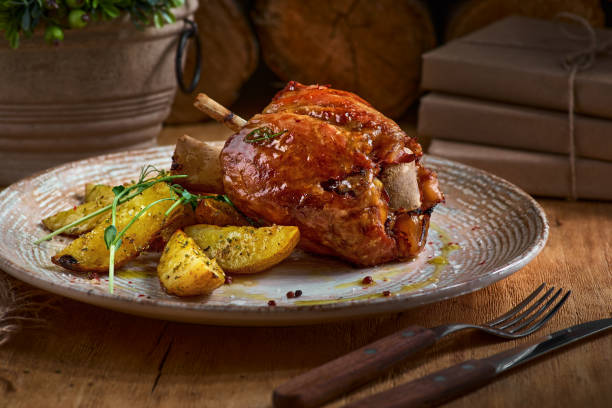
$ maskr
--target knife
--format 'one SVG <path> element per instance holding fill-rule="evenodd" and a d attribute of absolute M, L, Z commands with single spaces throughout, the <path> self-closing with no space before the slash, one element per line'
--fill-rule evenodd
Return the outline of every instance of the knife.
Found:
<path fill-rule="evenodd" d="M 554 333 L 530 343 L 496 354 L 487 358 L 476 360 L 469 360 L 418 379 L 346 405 L 343 408 L 364 408 L 368 407 L 387 408 L 412 407 L 428 407 L 435 406 L 476 389 L 482 386 L 500 374 L 504 372 L 559 348 L 570 344 L 587 337 L 607 330 L 612 328 L 612 317 L 576 325 Z"/>

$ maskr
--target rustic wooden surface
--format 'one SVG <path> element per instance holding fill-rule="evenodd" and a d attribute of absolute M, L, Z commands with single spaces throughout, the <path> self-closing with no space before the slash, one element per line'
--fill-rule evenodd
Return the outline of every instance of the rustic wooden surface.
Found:
<path fill-rule="evenodd" d="M 400 116 L 420 95 L 421 54 L 434 47 L 436 38 L 427 5 L 420 0 L 382 0 L 374 1 L 337 0 L 332 2 L 325 0 L 259 0 L 254 3 L 251 15 L 261 47 L 262 59 L 277 76 L 285 81 L 294 80 L 304 83 L 332 84 L 336 88 L 355 92 L 373 105 L 376 109 L 393 118 Z"/>
<path fill-rule="evenodd" d="M 201 326 L 160 321 L 126 315 L 58 297 L 57 309 L 46 312 L 48 328 L 22 331 L 0 349 L 0 407 L 39 407 L 46 406 L 121 407 L 271 407 L 271 391 L 288 378 L 411 324 L 433 326 L 453 321 L 482 322 L 509 308 L 542 282 L 571 289 L 573 293 L 564 307 L 541 333 L 547 333 L 576 323 L 612 316 L 612 203 L 539 200 L 548 214 L 551 230 L 548 245 L 530 265 L 508 278 L 476 293 L 396 314 L 326 325 L 285 328 L 246 328 Z M 451 407 L 612 407 L 612 333 L 607 333 L 559 351 L 511 372 L 484 388 L 447 405 Z M 504 342 L 482 334 L 465 332 L 449 337 L 432 349 L 413 358 L 382 379 L 329 405 L 335 407 L 470 358 L 481 358 L 525 341 Z M 219 127 L 208 125 L 167 129 L 159 140 L 168 143 L 184 132 L 208 139 L 221 139 L 225 134 Z"/>

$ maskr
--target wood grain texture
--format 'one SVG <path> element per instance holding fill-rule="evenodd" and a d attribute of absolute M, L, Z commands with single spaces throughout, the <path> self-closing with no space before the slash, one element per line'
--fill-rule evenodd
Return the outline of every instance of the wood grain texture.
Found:
<path fill-rule="evenodd" d="M 290 378 L 414 323 L 428 327 L 455 321 L 482 322 L 510 308 L 542 282 L 565 287 L 574 291 L 567 303 L 543 331 L 547 333 L 581 322 L 612 315 L 612 203 L 540 200 L 550 218 L 551 234 L 547 247 L 531 264 L 510 277 L 476 293 L 395 314 L 334 324 L 286 328 L 240 328 L 201 326 L 167 322 L 129 316 L 61 298 L 58 310 L 46 313 L 49 328 L 24 331 L 0 349 L 0 407 L 65 406 L 100 407 L 270 407 L 272 390 Z M 608 407 L 612 402 L 612 389 L 608 380 L 612 374 L 612 335 L 603 335 L 570 347 L 516 369 L 477 391 L 448 404 L 452 408 L 536 406 L 540 408 L 557 407 Z M 485 357 L 531 339 L 503 342 L 483 334 L 467 332 L 449 336 L 434 347 L 402 364 L 389 375 L 328 405 L 338 407 L 465 360 Z"/>
<path fill-rule="evenodd" d="M 469 360 L 439 371 L 416 380 L 408 382 L 378 394 L 373 395 L 358 401 L 347 404 L 344 408 L 367 408 L 371 407 L 384 408 L 401 408 L 405 407 L 418 408 L 436 406 L 455 397 L 481 386 L 494 377 L 496 373 L 496 366 L 481 360 Z"/>
<path fill-rule="evenodd" d="M 295 408 L 318 407 L 324 402 L 329 401 L 367 382 L 384 374 L 393 366 L 401 362 L 414 353 L 432 345 L 435 341 L 436 335 L 434 331 L 418 326 L 408 326 L 404 330 L 394 333 L 338 358 L 292 379 L 275 389 L 273 395 L 273 403 L 276 408 Z"/>
<path fill-rule="evenodd" d="M 445 31 L 445 37 L 447 41 L 460 37 L 510 15 L 518 15 L 537 18 L 552 19 L 560 12 L 569 12 L 583 17 L 595 27 L 603 27 L 605 16 L 599 0 L 532 0 L 528 1 L 518 0 L 463 0 L 454 3 L 452 9 L 448 16 Z"/>
<path fill-rule="evenodd" d="M 323 0 L 305 2 L 298 0 L 285 1 L 277 0 L 258 0 L 255 5 L 252 15 L 262 50 L 262 56 L 269 68 L 285 81 L 294 80 L 307 84 L 331 84 L 334 88 L 352 91 L 368 101 L 385 115 L 397 118 L 419 95 L 421 54 L 435 46 L 435 34 L 427 7 L 419 0 L 392 0 L 376 1 L 344 0 L 331 2 Z"/>
<path fill-rule="evenodd" d="M 213 1 L 200 1 L 194 19 L 198 26 L 199 37 L 201 41 L 202 51 L 201 61 L 202 65 L 200 82 L 196 89 L 190 94 L 185 94 L 178 90 L 176 94 L 170 115 L 165 122 L 175 124 L 196 122 L 208 119 L 208 116 L 193 107 L 193 101 L 199 92 L 204 92 L 223 105 L 230 106 L 238 97 L 242 86 L 256 69 L 259 59 L 257 41 L 248 21 L 240 6 L 236 0 L 215 0 Z M 196 64 L 195 45 L 191 45 L 185 64 L 185 82 L 188 84 L 192 77 Z"/>

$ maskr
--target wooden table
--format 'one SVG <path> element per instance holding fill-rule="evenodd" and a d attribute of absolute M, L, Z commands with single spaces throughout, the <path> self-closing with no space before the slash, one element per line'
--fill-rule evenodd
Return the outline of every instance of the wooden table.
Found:
<path fill-rule="evenodd" d="M 547 333 L 576 323 L 612 316 L 612 203 L 539 200 L 548 216 L 552 232 L 546 248 L 530 265 L 506 279 L 476 293 L 395 314 L 334 324 L 284 328 L 247 328 L 202 326 L 160 321 L 126 315 L 61 298 L 56 309 L 45 313 L 49 323 L 47 329 L 26 329 L 0 348 L 0 406 L 21 407 L 63 406 L 114 407 L 270 407 L 273 388 L 295 375 L 410 324 L 432 326 L 453 321 L 482 322 L 509 308 L 542 282 L 571 289 L 573 293 L 566 305 L 541 333 Z M 569 347 L 515 370 L 482 389 L 448 404 L 449 407 L 612 407 L 612 334 L 607 333 Z M 525 341 L 505 342 L 477 333 L 465 332 L 448 338 L 435 347 L 403 364 L 387 376 L 329 405 L 335 407 L 470 358 L 481 358 Z M 185 129 L 169 129 L 160 140 L 170 142 Z M 212 138 L 223 137 L 225 132 L 211 125 Z M 190 130 L 198 133 L 200 126 Z"/>

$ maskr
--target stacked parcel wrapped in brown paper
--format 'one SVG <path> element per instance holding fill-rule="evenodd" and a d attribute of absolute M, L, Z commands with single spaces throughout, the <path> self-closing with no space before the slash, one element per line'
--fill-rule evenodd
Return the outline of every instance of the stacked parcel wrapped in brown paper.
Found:
<path fill-rule="evenodd" d="M 419 115 L 418 134 L 433 138 L 429 152 L 482 168 L 508 179 L 535 195 L 597 199 L 612 199 L 612 50 L 612 31 L 597 30 L 591 44 L 605 45 L 592 53 L 592 63 L 577 72 L 571 86 L 569 66 L 563 64 L 567 57 L 583 50 L 590 45 L 580 33 L 585 28 L 578 25 L 516 17 L 510 17 L 424 55 L 423 88 L 435 91 L 422 98 Z M 570 137 L 570 113 L 573 121 L 572 144 Z M 573 101 L 570 90 L 575 92 Z"/>
<path fill-rule="evenodd" d="M 479 168 L 484 169 L 509 181 L 519 186 L 531 194 L 542 196 L 559 197 L 568 197 L 570 192 L 570 180 L 568 160 L 566 156 L 503 148 L 475 144 L 455 142 L 435 139 L 429 147 L 429 153 L 440 156 Z M 612 162 L 579 158 L 576 161 L 576 192 L 578 197 L 586 199 L 612 199 Z"/>
<path fill-rule="evenodd" d="M 568 117 L 567 113 L 499 103 L 443 94 L 431 93 L 421 98 L 418 128 L 419 134 L 436 138 L 543 152 L 569 155 L 568 132 Z M 575 115 L 575 141 L 576 155 L 580 157 L 612 161 L 612 120 L 608 120 L 580 115 Z"/>
<path fill-rule="evenodd" d="M 566 111 L 568 106 L 568 72 L 563 63 L 567 56 L 585 49 L 588 45 L 583 32 L 574 24 L 512 16 L 427 53 L 423 57 L 422 87 L 429 90 L 527 106 Z M 612 48 L 599 53 L 592 67 L 579 73 L 575 82 L 575 112 L 612 119 Z M 612 42 L 612 31 L 600 29 L 596 31 L 599 43 Z"/>

